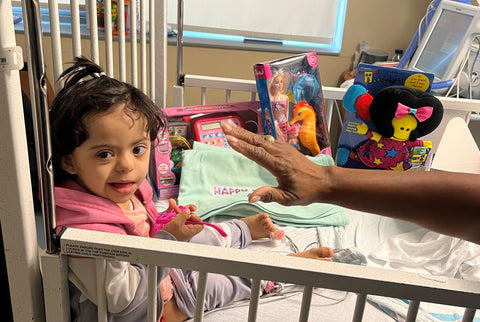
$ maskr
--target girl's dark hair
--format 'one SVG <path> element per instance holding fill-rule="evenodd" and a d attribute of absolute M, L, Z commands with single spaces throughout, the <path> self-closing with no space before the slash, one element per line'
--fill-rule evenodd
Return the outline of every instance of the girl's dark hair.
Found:
<path fill-rule="evenodd" d="M 144 115 L 147 121 L 147 129 L 151 142 L 155 140 L 159 131 L 165 129 L 166 122 L 160 109 L 151 99 L 140 90 L 131 85 L 106 76 L 101 67 L 84 57 L 76 57 L 72 66 L 67 69 L 58 78 L 64 82 L 64 87 L 57 95 L 50 110 L 51 137 L 52 143 L 52 161 L 56 181 L 71 177 L 72 176 L 61 168 L 61 158 L 71 153 L 88 138 L 88 134 L 86 120 L 88 116 L 107 112 L 113 107 L 121 103 L 125 104 L 125 113 L 134 120 Z"/>

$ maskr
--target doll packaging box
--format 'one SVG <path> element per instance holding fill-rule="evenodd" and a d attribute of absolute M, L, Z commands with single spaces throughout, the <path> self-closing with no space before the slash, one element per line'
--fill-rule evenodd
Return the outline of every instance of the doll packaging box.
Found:
<path fill-rule="evenodd" d="M 434 78 L 433 74 L 389 67 L 366 64 L 361 64 L 358 68 L 354 83 L 347 91 L 343 100 L 345 114 L 342 131 L 339 140 L 336 158 L 337 166 L 352 168 L 395 170 L 420 170 L 424 168 L 432 146 L 431 141 L 422 141 L 422 137 L 432 132 L 441 122 L 443 115 L 443 106 L 437 98 L 429 93 Z"/>
<path fill-rule="evenodd" d="M 331 155 L 331 150 L 326 119 L 320 78 L 317 65 L 317 53 L 306 53 L 254 65 L 254 72 L 261 109 L 264 132 L 273 136 L 278 140 L 289 143 L 306 155 L 315 156 L 320 153 Z"/>

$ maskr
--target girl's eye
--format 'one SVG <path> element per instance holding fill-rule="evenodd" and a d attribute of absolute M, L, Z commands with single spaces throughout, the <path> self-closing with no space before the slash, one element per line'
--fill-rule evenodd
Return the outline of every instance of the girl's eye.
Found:
<path fill-rule="evenodd" d="M 104 151 L 105 152 L 101 152 L 97 154 L 97 157 L 101 159 L 106 159 L 111 157 L 114 155 L 110 152 Z"/>
<path fill-rule="evenodd" d="M 134 154 L 139 155 L 144 154 L 146 150 L 146 147 L 142 146 L 136 146 L 138 147 L 134 147 L 133 152 Z"/>

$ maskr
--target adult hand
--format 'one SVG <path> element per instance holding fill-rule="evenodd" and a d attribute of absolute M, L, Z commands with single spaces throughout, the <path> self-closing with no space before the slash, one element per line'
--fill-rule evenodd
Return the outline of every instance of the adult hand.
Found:
<path fill-rule="evenodd" d="M 237 126 L 230 121 L 226 121 L 221 124 L 222 128 L 231 147 L 268 170 L 276 177 L 278 183 L 278 187 L 270 187 L 266 186 L 256 189 L 249 197 L 249 202 L 253 203 L 258 201 L 269 202 L 277 202 L 284 205 L 306 205 L 314 202 L 318 202 L 322 195 L 322 191 L 327 188 L 328 168 L 317 165 L 289 144 L 276 141 L 272 137 L 263 135 L 255 134 Z"/>

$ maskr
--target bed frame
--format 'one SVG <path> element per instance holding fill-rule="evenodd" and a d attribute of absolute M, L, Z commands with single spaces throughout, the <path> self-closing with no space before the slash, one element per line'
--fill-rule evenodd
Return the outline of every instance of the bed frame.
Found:
<path fill-rule="evenodd" d="M 357 293 L 357 299 L 352 320 L 361 322 L 368 294 L 411 300 L 406 321 L 415 321 L 421 301 L 466 307 L 463 321 L 472 321 L 476 311 L 480 306 L 480 283 L 457 279 L 428 276 L 404 272 L 337 263 L 330 263 L 243 250 L 221 249 L 217 247 L 73 229 L 69 228 L 59 237 L 51 233 L 55 226 L 53 203 L 54 199 L 49 168 L 49 142 L 47 132 L 48 120 L 44 92 L 45 75 L 42 50 L 42 35 L 38 33 L 37 8 L 34 1 L 22 1 L 24 10 L 28 62 L 31 70 L 30 77 L 31 91 L 37 116 L 37 127 L 43 135 L 39 135 L 39 158 L 42 169 L 42 179 L 44 226 L 46 233 L 46 249 L 38 252 L 35 225 L 32 218 L 33 202 L 29 195 L 29 178 L 25 170 L 28 166 L 28 158 L 26 154 L 23 121 L 13 109 L 19 106 L 19 84 L 15 69 L 0 72 L 0 92 L 6 99 L 0 105 L 8 114 L 2 120 L 2 143 L 5 153 L 6 177 L 12 184 L 0 186 L 0 216 L 4 240 L 14 320 L 70 321 L 67 267 L 69 255 L 91 256 L 97 260 L 97 278 L 101 281 L 107 260 L 112 259 L 147 264 L 149 268 L 149 296 L 148 321 L 156 321 L 156 266 L 180 267 L 201 272 L 195 321 L 202 321 L 204 288 L 209 273 L 243 276 L 253 280 L 252 294 L 260 294 L 260 280 L 272 280 L 305 286 L 299 321 L 307 321 L 313 289 L 318 287 Z M 132 83 L 137 85 L 137 72 L 141 81 L 139 87 L 151 96 L 158 104 L 166 101 L 166 55 L 165 1 L 150 1 L 150 35 L 148 48 L 145 19 L 140 24 L 140 71 L 136 65 L 136 50 L 131 52 Z M 182 81 L 177 83 L 174 89 L 175 105 L 181 106 L 187 87 L 200 87 L 202 94 L 199 104 L 204 104 L 207 88 L 225 89 L 228 102 L 232 91 L 250 92 L 253 99 L 256 94 L 255 81 L 184 75 L 179 68 Z M 471 112 L 480 112 L 480 103 L 470 100 L 442 98 L 447 115 L 460 116 L 468 122 Z M 15 46 L 13 25 L 6 23 L 11 20 L 10 1 L 1 1 L 0 44 L 2 49 Z M 62 70 L 61 37 L 55 15 L 51 14 L 51 31 L 54 75 L 56 79 Z M 95 20 L 94 0 L 88 0 L 90 7 L 90 57 L 99 62 L 98 32 Z M 328 110 L 328 120 L 330 125 L 336 102 L 342 99 L 345 90 L 334 88 L 322 87 Z M 113 38 L 107 33 L 105 37 L 105 68 L 108 75 L 113 75 Z M 82 53 L 78 19 L 72 19 L 73 46 L 75 55 Z M 125 37 L 118 38 L 120 57 L 120 79 L 126 79 Z M 98 289 L 98 321 L 106 321 L 106 302 L 104 293 Z M 251 296 L 248 321 L 255 321 L 259 302 L 259 296 Z M 50 12 L 56 12 L 56 1 L 50 1 Z M 434 142 L 443 132 L 441 125 L 433 138 Z M 78 12 L 78 2 L 72 1 L 72 12 Z M 141 16 L 145 17 L 145 1 L 141 1 Z M 148 63 L 146 51 L 156 58 Z M 105 21 L 109 21 L 110 12 L 106 12 Z M 137 44 L 138 40 L 132 37 L 131 44 Z M 120 35 L 125 26 L 120 23 Z"/>

